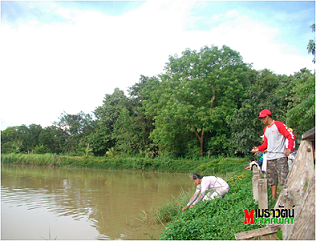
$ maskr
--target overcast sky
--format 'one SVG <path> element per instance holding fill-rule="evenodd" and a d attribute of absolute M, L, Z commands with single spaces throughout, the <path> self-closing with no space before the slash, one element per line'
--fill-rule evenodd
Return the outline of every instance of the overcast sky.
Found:
<path fill-rule="evenodd" d="M 69 114 L 75 114 L 81 111 L 90 113 L 100 106 L 106 94 L 112 94 L 116 87 L 127 93 L 127 89 L 139 81 L 140 75 L 155 76 L 162 72 L 169 55 L 181 54 L 186 48 L 197 50 L 206 45 L 210 47 L 226 45 L 240 53 L 246 63 L 252 63 L 255 69 L 260 70 L 267 68 L 277 74 L 291 75 L 305 67 L 314 71 L 315 66 L 312 62 L 312 55 L 307 52 L 307 42 L 315 36 L 310 27 L 315 21 L 315 1 L 267 1 L 263 2 L 255 1 L 216 1 L 154 0 L 152 1 L 100 1 L 96 2 L 22 1 L 1 1 L 1 60 L 0 64 L 1 92 L 0 96 L 1 131 L 11 126 L 39 124 L 43 127 L 50 126 L 64 111 Z"/>

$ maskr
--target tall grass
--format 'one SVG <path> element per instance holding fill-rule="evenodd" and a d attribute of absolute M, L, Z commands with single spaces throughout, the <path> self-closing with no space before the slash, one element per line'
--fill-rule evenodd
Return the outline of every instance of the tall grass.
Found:
<path fill-rule="evenodd" d="M 48 153 L 46 154 L 2 154 L 1 157 L 1 162 L 4 163 L 24 164 L 41 165 L 55 165 L 59 163 L 60 163 L 61 157 L 57 155 Z"/>
<path fill-rule="evenodd" d="M 135 157 L 123 157 L 119 156 L 109 157 L 75 157 L 61 156 L 53 154 L 1 154 L 1 163 L 28 164 L 33 165 L 56 166 L 64 166 L 86 168 L 114 169 L 121 170 L 130 170 L 153 171 L 187 173 L 200 172 L 207 176 L 215 173 L 222 174 L 242 169 L 244 164 L 248 162 L 247 159 L 228 158 L 220 157 L 202 157 L 196 160 L 182 158 L 174 160 L 167 157 L 150 158 L 142 157 L 143 158 Z"/>
<path fill-rule="evenodd" d="M 194 192 L 194 187 L 192 187 L 192 190 L 188 191 L 184 191 L 182 188 L 178 197 L 174 197 L 165 204 L 162 206 L 156 209 L 152 209 L 150 214 L 154 216 L 157 223 L 165 223 L 169 222 L 174 219 L 174 217 L 178 215 L 182 212 L 182 208 L 186 205 L 192 196 Z"/>

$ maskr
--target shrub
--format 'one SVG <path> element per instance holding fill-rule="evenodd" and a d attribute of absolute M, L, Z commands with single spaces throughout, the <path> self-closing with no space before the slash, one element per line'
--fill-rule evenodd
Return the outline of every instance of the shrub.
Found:
<path fill-rule="evenodd" d="M 36 146 L 34 149 L 34 154 L 44 154 L 49 152 L 51 152 L 42 145 L 40 146 Z"/>

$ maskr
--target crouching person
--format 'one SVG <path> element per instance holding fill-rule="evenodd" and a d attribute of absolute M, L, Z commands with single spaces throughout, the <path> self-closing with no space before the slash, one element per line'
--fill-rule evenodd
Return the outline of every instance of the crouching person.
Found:
<path fill-rule="evenodd" d="M 205 177 L 199 174 L 195 173 L 192 176 L 193 183 L 197 186 L 196 191 L 190 200 L 188 204 L 184 207 L 183 207 L 182 211 L 184 211 L 192 205 L 198 204 L 197 203 L 202 200 L 205 201 L 213 200 L 216 197 L 221 197 L 228 193 L 229 189 L 230 189 L 228 184 L 222 179 L 218 177 L 212 176 L 205 176 Z M 211 192 L 205 193 L 209 190 L 213 190 L 215 192 Z"/>

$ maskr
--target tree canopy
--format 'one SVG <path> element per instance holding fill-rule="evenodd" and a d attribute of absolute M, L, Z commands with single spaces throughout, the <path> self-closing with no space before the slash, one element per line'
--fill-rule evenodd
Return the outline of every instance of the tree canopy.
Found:
<path fill-rule="evenodd" d="M 181 57 L 176 56 L 171 56 L 165 68 L 165 73 L 160 76 L 161 81 L 154 91 L 148 93 L 149 97 L 145 104 L 146 113 L 150 116 L 155 115 L 154 122 L 155 128 L 151 135 L 154 141 L 161 146 L 162 150 L 172 153 L 174 150 L 176 155 L 181 154 L 183 148 L 179 144 L 182 142 L 192 142 L 194 137 L 199 141 L 200 147 L 200 155 L 203 154 L 204 141 L 206 133 L 212 131 L 210 135 L 210 140 L 220 146 L 225 144 L 228 127 L 225 119 L 232 114 L 238 107 L 242 98 L 245 97 L 245 89 L 249 84 L 247 72 L 250 68 L 244 63 L 239 53 L 224 45 L 222 49 L 213 46 L 210 48 L 206 46 L 198 52 L 188 49 L 183 52 Z"/>
<path fill-rule="evenodd" d="M 251 65 L 244 62 L 240 53 L 228 47 L 205 46 L 199 50 L 185 49 L 180 56 L 176 55 L 170 56 L 168 61 L 165 65 L 163 72 L 152 77 L 141 75 L 138 82 L 128 89 L 128 96 L 121 90 L 116 88 L 112 94 L 106 94 L 101 104 L 90 114 L 80 112 L 76 114 L 62 113 L 58 121 L 51 126 L 43 128 L 39 125 L 25 125 L 9 127 L 1 132 L 1 153 L 55 153 L 69 155 L 81 155 L 82 150 L 89 150 L 90 155 L 102 156 L 109 152 L 118 151 L 122 154 L 155 156 L 160 155 L 170 155 L 176 157 L 195 158 L 208 152 L 215 154 L 221 153 L 232 154 L 234 150 L 248 151 L 255 145 L 259 145 L 264 126 L 257 118 L 261 109 L 271 109 L 274 120 L 280 120 L 293 129 L 298 143 L 302 134 L 315 126 L 315 74 L 305 68 L 291 75 L 278 75 L 267 69 L 259 70 L 254 70 Z M 311 53 L 315 54 L 315 43 L 310 48 Z"/>

